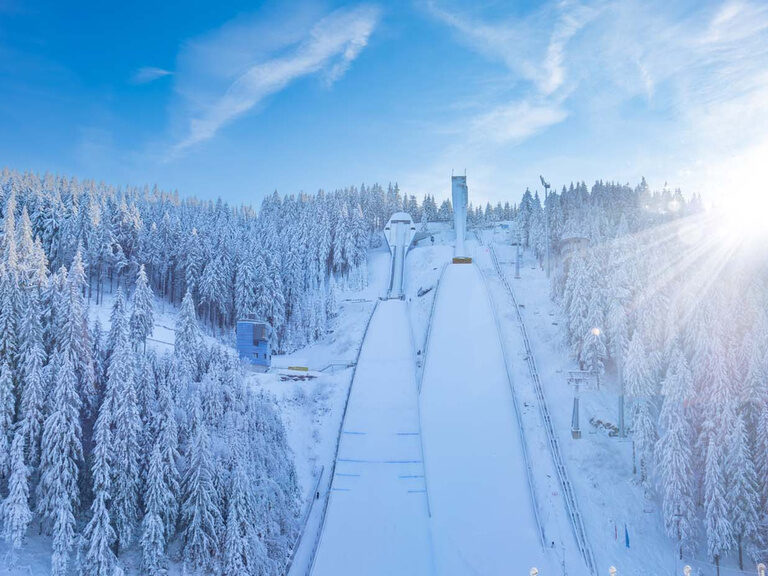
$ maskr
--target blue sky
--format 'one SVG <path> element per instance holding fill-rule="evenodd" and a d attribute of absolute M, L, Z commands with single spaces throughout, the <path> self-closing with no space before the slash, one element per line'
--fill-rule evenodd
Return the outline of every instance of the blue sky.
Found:
<path fill-rule="evenodd" d="M 536 187 L 540 172 L 558 187 L 573 180 L 608 179 L 634 183 L 644 174 L 653 186 L 671 185 L 715 195 L 753 187 L 768 180 L 764 158 L 768 157 L 768 11 L 765 2 L 558 1 L 541 3 L 429 1 L 351 2 L 92 2 L 62 3 L 31 0 L 0 0 L 0 165 L 26 170 L 48 171 L 122 184 L 155 184 L 189 195 L 253 203 L 274 189 L 286 193 L 396 180 L 407 193 L 448 195 L 450 170 L 467 171 L 471 197 L 477 200 L 517 199 L 526 186 Z"/>

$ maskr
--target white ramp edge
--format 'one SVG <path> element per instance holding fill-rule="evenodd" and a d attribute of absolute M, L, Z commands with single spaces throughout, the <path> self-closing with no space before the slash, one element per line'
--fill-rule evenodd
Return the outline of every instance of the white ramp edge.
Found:
<path fill-rule="evenodd" d="M 399 300 L 379 302 L 363 344 L 344 421 L 327 512 L 312 570 L 314 576 L 375 575 L 434 575 L 429 522 L 429 507 L 423 463 L 414 358 L 406 303 Z"/>
<path fill-rule="evenodd" d="M 456 264 L 445 269 L 434 317 L 420 398 L 425 466 L 431 504 L 433 548 L 438 573 L 445 576 L 481 574 L 487 576 L 527 573 L 533 565 L 546 573 L 550 563 L 541 545 L 539 528 L 525 470 L 525 460 L 503 353 L 488 294 L 478 271 L 473 265 Z"/>

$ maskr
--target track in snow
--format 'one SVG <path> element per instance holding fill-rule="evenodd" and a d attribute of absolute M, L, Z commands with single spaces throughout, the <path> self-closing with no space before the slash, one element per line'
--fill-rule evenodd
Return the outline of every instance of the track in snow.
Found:
<path fill-rule="evenodd" d="M 487 576 L 527 573 L 531 566 L 547 569 L 548 561 L 540 544 L 538 529 L 525 470 L 524 457 L 502 350 L 490 303 L 479 272 L 472 265 L 452 265 L 445 268 L 434 316 L 420 399 L 426 472 L 432 513 L 432 535 L 437 572 L 442 575 L 481 574 Z"/>
<path fill-rule="evenodd" d="M 328 508 L 312 572 L 314 576 L 373 575 L 428 575 L 433 573 L 433 568 L 429 530 L 429 506 L 423 468 L 413 350 L 406 304 L 398 299 L 380 303 L 373 317 L 360 355 L 344 422 Z"/>

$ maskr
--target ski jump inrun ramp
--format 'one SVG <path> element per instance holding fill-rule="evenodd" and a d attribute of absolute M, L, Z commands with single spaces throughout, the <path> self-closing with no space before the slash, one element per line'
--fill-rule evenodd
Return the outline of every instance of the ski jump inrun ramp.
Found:
<path fill-rule="evenodd" d="M 522 447 L 500 340 L 485 286 L 474 265 L 448 265 L 439 286 L 420 397 L 417 386 L 407 303 L 398 299 L 379 302 L 363 344 L 344 421 L 326 515 L 312 569 L 314 576 L 375 575 L 503 575 L 528 572 L 530 566 L 546 567 L 527 481 Z"/>

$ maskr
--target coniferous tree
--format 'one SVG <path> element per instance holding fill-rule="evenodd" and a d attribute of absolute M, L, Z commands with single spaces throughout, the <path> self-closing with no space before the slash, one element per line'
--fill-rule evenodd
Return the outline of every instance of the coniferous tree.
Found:
<path fill-rule="evenodd" d="M 659 469 L 665 528 L 668 535 L 677 541 L 681 559 L 684 551 L 691 549 L 695 532 L 696 509 L 695 500 L 694 472 L 691 465 L 693 430 L 684 407 L 691 397 L 693 384 L 691 373 L 684 355 L 677 348 L 673 353 L 670 370 L 663 384 L 662 392 L 664 396 L 660 417 L 660 436 L 656 446 L 656 451 Z"/>
<path fill-rule="evenodd" d="M 162 502 L 161 513 L 165 528 L 166 542 L 170 541 L 175 534 L 175 528 L 178 517 L 179 506 L 180 482 L 178 466 L 179 455 L 178 450 L 178 428 L 175 408 L 168 380 L 161 380 L 158 384 L 158 442 L 161 452 L 161 469 L 163 484 L 167 487 L 166 491 L 159 493 L 168 499 Z"/>
<path fill-rule="evenodd" d="M 127 329 L 128 325 L 124 310 L 116 309 L 112 313 L 117 326 L 113 326 L 112 334 L 115 339 L 112 343 L 113 349 L 108 369 L 107 394 L 104 402 L 109 402 L 114 434 L 112 441 L 112 449 L 114 456 L 112 468 L 112 508 L 111 513 L 120 549 L 128 546 L 132 541 L 139 513 L 140 467 L 139 445 L 141 426 L 136 392 L 132 350 Z"/>
<path fill-rule="evenodd" d="M 723 450 L 718 444 L 718 438 L 711 436 L 707 449 L 704 476 L 704 502 L 707 544 L 707 555 L 718 565 L 718 571 L 721 558 L 731 547 L 733 543 L 733 529 L 728 517 L 728 512 L 725 494 L 725 476 L 723 472 Z"/>
<path fill-rule="evenodd" d="M 149 576 L 161 576 L 167 573 L 165 549 L 167 533 L 163 518 L 165 508 L 173 498 L 171 487 L 167 484 L 161 445 L 159 440 L 154 442 L 147 472 L 147 490 L 144 498 L 145 502 L 145 512 L 142 522 L 142 532 L 140 542 L 142 553 L 142 570 Z"/>
<path fill-rule="evenodd" d="M 66 574 L 70 551 L 74 542 L 75 516 L 79 502 L 78 480 L 79 466 L 82 456 L 80 414 L 81 402 L 78 393 L 73 354 L 59 350 L 54 357 L 54 387 L 50 403 L 50 412 L 44 422 L 41 446 L 40 479 L 37 490 L 38 494 L 37 504 L 38 512 L 46 525 L 51 525 L 53 535 L 52 576 L 60 576 Z"/>
<path fill-rule="evenodd" d="M 27 310 L 22 319 L 21 330 L 22 352 L 20 356 L 20 373 L 24 385 L 21 392 L 20 416 L 24 424 L 23 430 L 26 435 L 25 442 L 28 455 L 27 464 L 34 467 L 39 463 L 40 441 L 43 427 L 46 391 L 49 385 L 48 378 L 49 371 L 45 368 L 46 355 L 43 343 L 43 334 L 38 291 L 33 291 L 28 294 L 27 303 Z"/>
<path fill-rule="evenodd" d="M 135 345 L 141 345 L 146 352 L 146 339 L 152 332 L 154 324 L 153 299 L 153 294 L 148 282 L 144 266 L 142 265 L 139 269 L 132 300 L 132 306 L 130 320 L 130 327 L 131 339 Z"/>
<path fill-rule="evenodd" d="M 728 451 L 726 459 L 728 478 L 727 483 L 728 489 L 726 497 L 729 506 L 728 515 L 731 521 L 734 536 L 738 549 L 739 568 L 743 570 L 744 566 L 743 557 L 743 549 L 745 545 L 749 547 L 756 543 L 759 521 L 759 498 L 757 490 L 757 480 L 753 461 L 750 450 L 743 418 L 741 414 L 736 414 L 728 439 Z"/>
<path fill-rule="evenodd" d="M 183 528 L 181 533 L 185 563 L 194 569 L 208 569 L 219 551 L 218 534 L 221 523 L 221 514 L 217 507 L 213 481 L 213 463 L 207 426 L 202 416 L 199 402 L 196 398 L 193 405 L 194 422 L 191 440 L 187 455 L 188 466 L 184 477 L 183 488 L 184 496 L 181 509 L 181 521 Z"/>
<path fill-rule="evenodd" d="M 113 548 L 116 538 L 109 511 L 111 499 L 113 455 L 113 440 L 111 428 L 113 418 L 114 398 L 107 396 L 102 404 L 96 421 L 92 469 L 93 491 L 94 498 L 91 507 L 91 517 L 83 533 L 84 558 L 81 563 L 81 575 L 86 576 L 112 576 L 117 561 Z"/>
<path fill-rule="evenodd" d="M 12 370 L 8 360 L 4 360 L 0 369 L 0 479 L 5 478 L 9 475 L 11 462 L 11 446 L 13 431 L 13 424 L 15 408 L 15 400 L 13 386 Z"/>
<path fill-rule="evenodd" d="M 0 521 L 3 527 L 3 536 L 7 542 L 11 543 L 14 549 L 21 548 L 27 529 L 33 516 L 29 506 L 29 469 L 25 461 L 24 445 L 25 440 L 24 424 L 22 420 L 16 427 L 12 442 L 11 453 L 10 477 L 8 483 L 8 495 L 0 505 Z"/>
<path fill-rule="evenodd" d="M 198 374 L 198 366 L 197 359 L 203 345 L 202 336 L 197 320 L 194 304 L 191 293 L 187 292 L 183 299 L 182 306 L 177 319 L 174 353 L 184 367 L 193 378 Z"/>
<path fill-rule="evenodd" d="M 656 426 L 654 417 L 653 394 L 653 384 L 646 360 L 646 355 L 640 332 L 636 331 L 629 344 L 626 360 L 624 366 L 624 377 L 627 394 L 633 398 L 632 421 L 632 427 L 636 451 L 638 458 L 640 481 L 644 486 L 648 486 L 653 450 L 656 439 Z"/>

